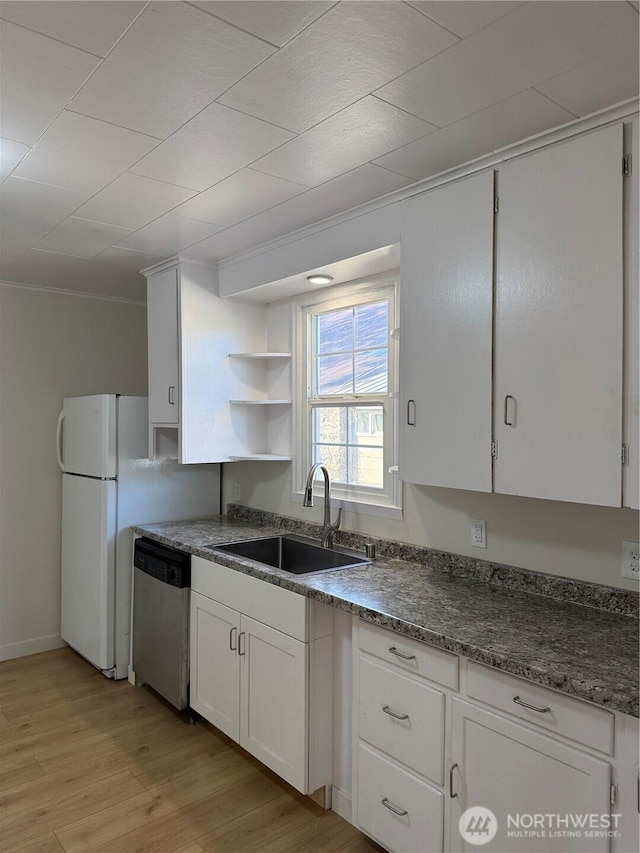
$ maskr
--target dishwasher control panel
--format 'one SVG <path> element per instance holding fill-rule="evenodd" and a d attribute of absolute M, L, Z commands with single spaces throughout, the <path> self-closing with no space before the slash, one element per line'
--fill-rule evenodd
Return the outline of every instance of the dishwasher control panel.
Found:
<path fill-rule="evenodd" d="M 146 574 L 162 582 L 178 588 L 189 588 L 191 583 L 190 555 L 165 545 L 143 538 L 136 539 L 134 549 L 134 566 Z"/>

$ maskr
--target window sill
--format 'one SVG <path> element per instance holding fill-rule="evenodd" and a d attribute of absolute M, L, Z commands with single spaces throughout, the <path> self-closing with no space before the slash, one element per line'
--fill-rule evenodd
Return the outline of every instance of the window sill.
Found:
<path fill-rule="evenodd" d="M 356 514 L 399 520 L 403 520 L 403 512 L 402 507 L 387 505 L 369 503 L 339 498 L 332 495 L 331 502 L 331 507 L 335 509 L 341 508 L 346 512 L 352 512 Z M 303 492 L 298 492 L 294 491 L 291 495 L 292 501 L 297 504 L 303 504 Z M 318 505 L 322 504 L 322 497 L 318 495 Z"/>

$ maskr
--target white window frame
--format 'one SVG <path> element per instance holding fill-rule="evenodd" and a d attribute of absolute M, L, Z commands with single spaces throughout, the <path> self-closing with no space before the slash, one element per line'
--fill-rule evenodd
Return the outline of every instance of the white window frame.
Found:
<path fill-rule="evenodd" d="M 398 276 L 395 272 L 303 294 L 294 299 L 295 355 L 295 368 L 293 406 L 294 430 L 294 451 L 292 471 L 292 501 L 302 502 L 304 485 L 312 462 L 312 434 L 311 413 L 314 404 L 310 399 L 312 360 L 308 358 L 310 350 L 309 338 L 310 318 L 313 314 L 371 302 L 384 298 L 389 300 L 389 330 L 396 327 L 398 307 Z M 390 338 L 388 344 L 388 394 L 357 395 L 356 400 L 373 404 L 382 404 L 385 418 L 385 437 L 383 455 L 385 486 L 383 493 L 376 489 L 331 483 L 332 506 L 363 514 L 402 519 L 402 484 L 397 476 L 387 469 L 396 464 L 398 428 L 397 417 L 397 379 L 398 363 L 396 342 Z M 348 395 L 341 399 L 337 395 L 328 399 L 326 405 L 348 405 L 353 396 Z M 322 500 L 324 484 L 321 476 L 317 474 L 313 492 Z"/>

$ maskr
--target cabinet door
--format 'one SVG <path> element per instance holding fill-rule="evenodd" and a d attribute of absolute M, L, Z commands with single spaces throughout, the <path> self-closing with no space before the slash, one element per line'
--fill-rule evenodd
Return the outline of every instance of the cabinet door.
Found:
<path fill-rule="evenodd" d="M 573 830 L 572 817 L 610 815 L 610 769 L 609 764 L 463 701 L 452 699 L 452 762 L 450 799 L 449 842 L 451 851 L 469 851 L 477 849 L 463 840 L 458 828 L 461 815 L 471 806 L 484 806 L 494 813 L 498 824 L 496 836 L 481 848 L 489 853 L 580 853 L 607 853 L 610 844 L 606 834 L 590 836 L 586 830 L 578 836 L 569 833 L 562 835 L 562 830 Z M 540 816 L 537 828 L 531 824 L 532 816 Z"/>
<path fill-rule="evenodd" d="M 307 793 L 308 717 L 308 645 L 252 619 L 242 616 L 240 644 L 241 668 L 241 690 L 240 745 L 301 792 Z"/>
<path fill-rule="evenodd" d="M 171 268 L 150 277 L 147 284 L 148 360 L 149 419 L 151 423 L 162 424 L 177 424 L 179 420 L 179 366 L 178 343 L 178 273 L 176 268 Z"/>
<path fill-rule="evenodd" d="M 493 173 L 488 172 L 418 196 L 404 204 L 401 243 L 400 342 L 400 440 L 399 475 L 408 482 L 491 492 L 492 282 L 493 256 Z"/>
<path fill-rule="evenodd" d="M 625 220 L 624 243 L 625 285 L 625 350 L 624 354 L 625 374 L 624 401 L 624 441 L 627 446 L 627 463 L 623 469 L 623 506 L 640 509 L 640 459 L 639 455 L 640 441 L 639 416 L 640 402 L 640 355 L 639 351 L 640 333 L 640 285 L 639 240 L 640 222 L 639 205 L 640 185 L 637 172 L 624 178 L 624 212 Z M 636 170 L 640 168 L 640 121 L 637 117 L 625 130 L 625 151 L 632 155 L 632 164 Z"/>
<path fill-rule="evenodd" d="M 622 383 L 622 125 L 614 125 L 505 164 L 498 174 L 499 214 L 497 218 L 494 435 L 498 443 L 494 477 L 495 492 L 610 506 L 621 505 Z"/>
<path fill-rule="evenodd" d="M 240 687 L 240 659 L 238 653 L 238 641 L 240 630 L 240 614 L 236 611 L 197 593 L 191 591 L 190 643 L 190 705 L 206 719 L 234 740 L 239 742 Z"/>

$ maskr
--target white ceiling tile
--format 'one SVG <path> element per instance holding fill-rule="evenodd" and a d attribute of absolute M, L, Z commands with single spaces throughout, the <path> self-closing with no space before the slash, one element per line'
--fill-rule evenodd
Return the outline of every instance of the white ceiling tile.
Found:
<path fill-rule="evenodd" d="M 74 217 L 69 217 L 44 237 L 37 245 L 37 249 L 88 258 L 92 257 L 126 236 L 128 232 L 127 229 Z"/>
<path fill-rule="evenodd" d="M 311 23 L 325 11 L 329 9 L 335 0 L 331 2 L 313 2 L 313 0 L 271 0 L 267 3 L 262 0 L 245 0 L 241 2 L 234 0 L 220 1 L 207 0 L 193 4 L 207 12 L 223 19 L 236 26 L 277 46 L 281 46 Z"/>
<path fill-rule="evenodd" d="M 115 271 L 121 272 L 126 271 L 139 273 L 139 271 L 165 259 L 167 255 L 162 253 L 158 254 L 149 253 L 128 249 L 118 246 L 112 246 L 99 253 L 94 259 L 98 262 L 103 262 Z"/>
<path fill-rule="evenodd" d="M 134 166 L 132 172 L 198 190 L 204 190 L 292 138 L 292 133 L 219 104 L 212 104 Z"/>
<path fill-rule="evenodd" d="M 1 79 L 0 88 L 2 135 L 13 140 L 32 145 L 56 117 L 100 61 L 96 57 L 54 40 L 7 22 L 2 22 L 0 29 L 0 61 Z"/>
<path fill-rule="evenodd" d="M 293 181 L 310 186 L 316 186 L 402 145 L 432 132 L 435 128 L 427 123 L 376 98 L 369 96 L 307 131 L 254 163 L 253 168 Z"/>
<path fill-rule="evenodd" d="M 142 227 L 195 195 L 194 191 L 126 172 L 119 177 L 89 200 L 77 211 L 77 215 L 84 218 L 119 226 L 132 230 Z"/>
<path fill-rule="evenodd" d="M 118 269 L 109 259 L 87 259 L 31 249 L 16 260 L 0 258 L 0 276 L 2 280 L 52 288 L 68 291 L 89 293 L 146 302 L 146 283 L 144 277 L 135 272 Z"/>
<path fill-rule="evenodd" d="M 597 56 L 629 40 L 629 32 L 637 32 L 638 17 L 627 2 L 534 2 L 525 4 L 439 55 L 400 77 L 375 93 L 382 98 L 441 127 L 449 124 Z"/>
<path fill-rule="evenodd" d="M 0 182 L 5 180 L 17 166 L 29 150 L 29 146 L 8 139 L 0 138 Z"/>
<path fill-rule="evenodd" d="M 456 42 L 457 38 L 405 3 L 395 2 L 368 2 L 342 2 L 338 4 L 221 97 L 220 102 L 294 131 L 301 132 L 366 95 L 421 62 Z"/>
<path fill-rule="evenodd" d="M 289 200 L 276 207 L 273 212 L 311 223 L 319 221 L 359 205 L 412 183 L 411 179 L 371 164 L 367 163 L 355 169 Z"/>
<path fill-rule="evenodd" d="M 174 212 L 170 212 L 127 237 L 118 244 L 121 247 L 157 254 L 164 257 L 177 253 L 182 249 L 217 233 L 222 227 L 210 223 L 184 217 Z"/>
<path fill-rule="evenodd" d="M 288 217 L 281 216 L 271 211 L 266 211 L 225 230 L 184 250 L 181 255 L 188 259 L 212 262 L 228 257 L 296 230 L 307 224 Z"/>
<path fill-rule="evenodd" d="M 271 53 L 273 47 L 193 7 L 180 2 L 156 2 L 148 6 L 72 102 L 71 109 L 151 135 L 166 138 Z"/>
<path fill-rule="evenodd" d="M 431 176 L 484 155 L 544 130 L 570 121 L 574 116 L 533 90 L 527 90 L 417 141 L 396 150 L 378 159 L 377 164 L 417 180 Z"/>
<path fill-rule="evenodd" d="M 132 131 L 69 111 L 64 111 L 13 173 L 18 176 L 90 194 L 102 188 L 157 145 L 158 140 Z"/>
<path fill-rule="evenodd" d="M 61 222 L 78 208 L 87 198 L 86 194 L 12 176 L 5 182 L 0 190 L 0 223 L 10 220 L 46 233 Z"/>
<path fill-rule="evenodd" d="M 144 6 L 145 2 L 109 2 L 109 0 L 93 0 L 93 2 L 80 2 L 68 0 L 58 0 L 54 3 L 49 0 L 38 0 L 30 2 L 15 2 L 3 0 L 0 7 L 0 17 L 103 58 L 116 41 L 117 41 Z"/>
<path fill-rule="evenodd" d="M 638 42 L 634 40 L 600 57 L 544 82 L 536 85 L 536 89 L 576 115 L 582 116 L 618 102 L 637 96 L 639 91 L 639 65 Z"/>
<path fill-rule="evenodd" d="M 24 225 L 11 221 L 2 221 L 0 231 L 0 255 L 5 258 L 14 259 L 22 255 L 29 249 L 42 239 L 46 232 L 32 228 L 28 224 Z"/>
<path fill-rule="evenodd" d="M 222 226 L 231 226 L 304 191 L 307 187 L 250 169 L 244 169 L 224 180 L 182 205 L 178 211 L 180 215 Z"/>
<path fill-rule="evenodd" d="M 410 5 L 422 12 L 460 37 L 465 38 L 515 9 L 523 3 L 512 2 L 484 0 L 480 2 L 476 0 L 451 2 L 451 0 L 435 0 L 431 2 L 424 0 L 409 0 Z"/>

